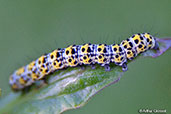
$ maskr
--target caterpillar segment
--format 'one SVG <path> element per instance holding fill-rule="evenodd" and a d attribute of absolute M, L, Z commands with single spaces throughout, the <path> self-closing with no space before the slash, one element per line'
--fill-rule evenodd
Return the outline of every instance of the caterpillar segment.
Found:
<path fill-rule="evenodd" d="M 137 55 L 146 51 L 150 49 L 159 49 L 158 44 L 155 38 L 148 33 L 143 33 L 141 34 L 135 34 L 129 38 L 125 40 L 124 40 L 119 44 L 105 45 L 107 44 L 91 44 L 89 43 L 81 45 L 71 45 L 66 48 L 60 49 L 56 49 L 50 53 L 48 54 L 43 55 L 36 60 L 27 65 L 20 68 L 13 73 L 10 77 L 9 82 L 13 90 L 21 90 L 28 86 L 32 85 L 35 81 L 43 79 L 44 77 L 53 72 L 57 70 L 63 69 L 69 67 L 74 67 L 84 65 L 91 65 L 94 70 L 94 64 L 99 64 L 102 66 L 104 66 L 106 71 L 110 71 L 110 66 L 109 68 L 110 63 L 114 63 L 119 66 L 121 66 L 123 71 L 127 71 L 127 61 L 130 60 L 134 59 Z"/>
<path fill-rule="evenodd" d="M 95 52 L 96 54 L 95 49 L 96 45 L 92 44 L 88 43 L 90 44 L 79 45 L 78 48 L 78 52 L 79 64 L 82 65 L 86 65 L 95 64 L 95 60 L 94 62 L 95 58 Z"/>
<path fill-rule="evenodd" d="M 65 49 L 63 50 L 65 50 L 63 54 L 64 62 L 65 67 L 73 67 L 77 66 L 79 62 L 78 61 L 78 49 L 76 45 L 72 45 L 70 46 Z"/>

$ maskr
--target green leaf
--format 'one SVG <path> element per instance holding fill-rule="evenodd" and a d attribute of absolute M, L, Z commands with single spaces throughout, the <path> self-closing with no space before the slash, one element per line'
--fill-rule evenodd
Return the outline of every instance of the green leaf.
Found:
<path fill-rule="evenodd" d="M 29 91 L 12 92 L 7 96 L 5 98 L 1 98 L 0 101 L 0 113 L 21 114 L 35 114 L 39 113 L 43 114 L 52 113 L 61 113 L 67 110 L 72 109 L 78 108 L 86 104 L 88 100 L 98 92 L 106 87 L 119 81 L 124 72 L 122 71 L 121 67 L 113 65 L 112 63 L 111 67 L 111 71 L 110 72 L 106 72 L 103 67 L 96 65 L 96 69 L 92 69 L 88 66 L 87 66 L 83 68 L 78 67 L 74 68 L 69 68 L 65 70 L 58 71 L 51 75 L 47 77 L 47 80 L 48 84 L 40 88 L 35 87 L 34 85 Z M 164 52 L 171 47 L 171 38 L 169 39 L 157 39 L 158 43 L 159 41 L 159 46 L 160 50 L 156 51 L 154 50 L 150 50 L 140 55 L 140 57 L 144 57 L 148 56 L 155 57 L 160 56 Z"/>

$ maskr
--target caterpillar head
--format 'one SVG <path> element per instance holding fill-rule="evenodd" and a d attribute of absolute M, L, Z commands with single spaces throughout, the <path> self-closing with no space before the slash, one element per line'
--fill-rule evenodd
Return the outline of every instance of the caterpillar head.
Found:
<path fill-rule="evenodd" d="M 158 50 L 159 50 L 159 43 L 156 41 L 156 37 L 155 40 L 155 47 L 154 45 L 153 49 Z"/>

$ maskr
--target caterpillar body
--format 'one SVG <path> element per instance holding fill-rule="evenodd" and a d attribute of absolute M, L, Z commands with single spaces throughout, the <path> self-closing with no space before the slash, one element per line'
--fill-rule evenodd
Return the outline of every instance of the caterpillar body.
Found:
<path fill-rule="evenodd" d="M 60 49 L 56 49 L 52 52 L 48 54 L 42 56 L 36 60 L 27 65 L 20 68 L 13 73 L 10 77 L 9 82 L 13 90 L 21 90 L 28 86 L 29 86 L 35 82 L 35 81 L 40 80 L 46 76 L 47 75 L 57 70 L 63 69 L 69 67 L 74 67 L 80 65 L 90 65 L 99 64 L 104 67 L 108 72 L 110 69 L 109 65 L 110 63 L 114 63 L 117 65 L 121 66 L 123 71 L 127 71 L 127 64 L 126 64 L 128 60 L 132 60 L 134 58 L 140 53 L 144 52 L 150 49 L 158 49 L 158 44 L 156 40 L 153 36 L 148 33 L 143 33 L 141 34 L 137 33 L 139 34 L 135 34 L 131 37 L 124 40 L 119 44 L 113 44 L 109 45 L 103 44 L 91 44 L 75 45 L 71 45 L 66 48 Z"/>

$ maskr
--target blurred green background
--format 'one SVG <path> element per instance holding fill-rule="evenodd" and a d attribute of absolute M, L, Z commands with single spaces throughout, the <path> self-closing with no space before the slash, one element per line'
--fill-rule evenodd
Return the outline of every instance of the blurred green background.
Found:
<path fill-rule="evenodd" d="M 9 75 L 15 70 L 21 66 L 25 65 L 45 53 L 47 53 L 57 48 L 63 48 L 70 44 L 81 44 L 89 42 L 94 43 L 105 43 L 110 44 L 114 42 L 118 43 L 135 33 L 142 32 L 149 32 L 157 37 L 162 38 L 171 36 L 171 0 L 128 0 L 130 1 L 122 0 L 61 0 L 5 0 L 0 0 L 0 79 L 0 87 L 2 90 L 2 98 L 11 92 L 8 82 Z M 64 114 L 120 114 L 137 114 L 139 109 L 145 108 L 152 109 L 166 109 L 168 113 L 171 113 L 170 109 L 171 105 L 171 82 L 171 49 L 163 55 L 155 59 L 150 58 L 138 59 L 137 61 L 131 62 L 128 66 L 129 70 L 124 75 L 119 82 L 106 88 L 95 96 L 82 108 L 65 112 Z"/>

